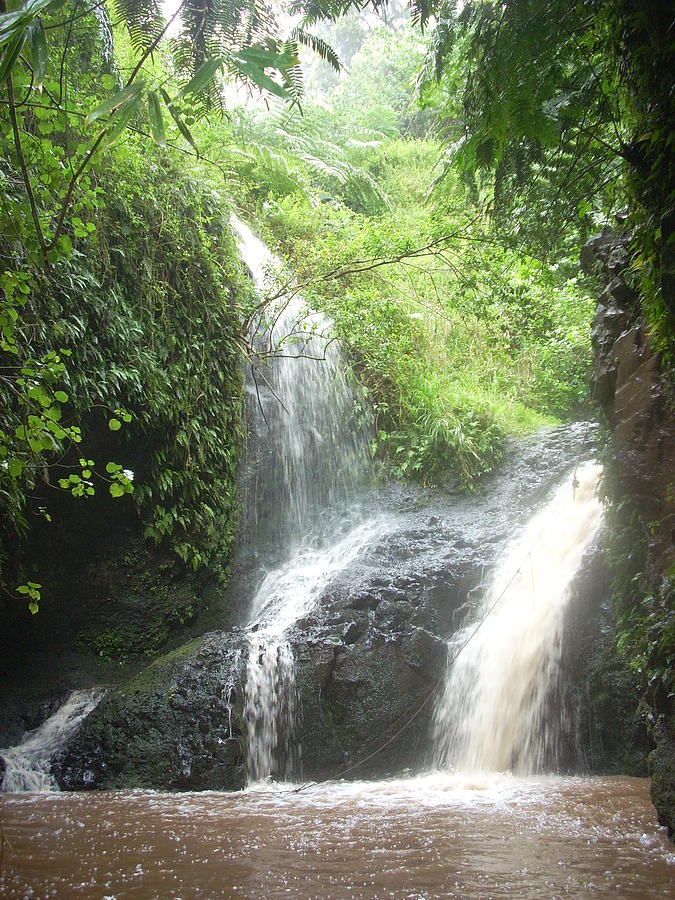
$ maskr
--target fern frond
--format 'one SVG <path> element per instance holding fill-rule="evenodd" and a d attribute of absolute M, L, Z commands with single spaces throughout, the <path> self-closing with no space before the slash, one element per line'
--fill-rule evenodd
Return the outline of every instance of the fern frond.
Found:
<path fill-rule="evenodd" d="M 369 3 L 364 0 L 293 0 L 290 7 L 291 14 L 302 14 L 302 28 L 309 27 L 323 21 L 333 21 L 353 9 L 359 10 L 369 6 L 376 11 L 388 4 L 389 0 L 373 0 Z"/>
<path fill-rule="evenodd" d="M 342 65 L 334 49 L 323 39 L 306 31 L 300 27 L 296 27 L 292 33 L 292 37 L 301 45 L 307 47 L 319 56 L 319 58 L 326 62 L 337 72 L 341 71 Z"/>
<path fill-rule="evenodd" d="M 160 34 L 166 23 L 159 4 L 158 0 L 114 0 L 113 8 L 115 17 L 117 21 L 125 24 L 128 30 L 133 48 L 139 54 L 146 50 Z"/>

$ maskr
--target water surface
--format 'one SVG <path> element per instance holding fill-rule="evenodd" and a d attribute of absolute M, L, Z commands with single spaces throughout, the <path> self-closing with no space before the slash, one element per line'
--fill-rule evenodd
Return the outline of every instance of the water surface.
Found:
<path fill-rule="evenodd" d="M 390 781 L 331 784 L 294 793 L 285 785 L 237 793 L 165 794 L 146 792 L 4 795 L 0 800 L 0 819 L 6 838 L 0 893 L 8 897 L 292 897 L 353 898 L 512 897 L 664 897 L 672 895 L 675 855 L 662 830 L 658 829 L 646 779 L 554 777 L 524 779 L 501 775 L 467 777 L 444 774 Z"/>

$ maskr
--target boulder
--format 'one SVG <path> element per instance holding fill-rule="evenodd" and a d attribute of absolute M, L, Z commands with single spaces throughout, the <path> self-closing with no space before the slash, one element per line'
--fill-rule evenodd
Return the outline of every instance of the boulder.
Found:
<path fill-rule="evenodd" d="M 54 767 L 53 773 L 63 789 L 76 790 L 101 788 L 208 789 L 243 787 L 245 779 L 241 708 L 245 662 L 242 633 L 227 634 L 220 632 L 205 635 L 158 659 L 139 675 L 108 694 L 86 721 L 83 727 Z"/>
<path fill-rule="evenodd" d="M 675 836 L 675 724 L 671 715 L 668 721 L 663 717 L 654 730 L 656 746 L 649 757 L 649 770 L 652 778 L 651 785 L 651 795 L 652 801 L 657 811 L 660 824 L 665 826 L 671 839 Z"/>

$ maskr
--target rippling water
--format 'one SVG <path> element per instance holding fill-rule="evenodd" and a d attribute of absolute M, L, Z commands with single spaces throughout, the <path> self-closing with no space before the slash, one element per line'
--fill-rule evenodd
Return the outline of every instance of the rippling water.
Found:
<path fill-rule="evenodd" d="M 518 779 L 501 775 L 468 777 L 443 774 L 401 780 L 323 785 L 296 793 L 284 785 L 238 793 L 166 794 L 146 792 L 10 795 L 0 797 L 0 820 L 6 838 L 0 892 L 6 897 L 183 897 L 202 896 L 362 898 L 501 897 L 617 896 L 646 897 L 672 896 L 675 856 L 650 806 L 648 780 L 624 778 L 556 778 Z"/>

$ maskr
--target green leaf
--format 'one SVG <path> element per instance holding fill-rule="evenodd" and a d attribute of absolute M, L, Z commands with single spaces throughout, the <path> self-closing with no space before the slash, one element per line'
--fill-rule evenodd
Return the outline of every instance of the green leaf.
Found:
<path fill-rule="evenodd" d="M 64 391 L 58 390 L 54 392 L 54 396 L 55 400 L 61 403 L 64 403 L 68 401 L 68 395 Z"/>
<path fill-rule="evenodd" d="M 29 608 L 30 612 L 34 615 L 39 611 L 39 606 L 37 601 L 32 599 L 29 603 Z"/>
<path fill-rule="evenodd" d="M 175 107 L 172 103 L 166 91 L 162 88 L 159 89 L 165 102 L 174 121 L 181 133 L 186 139 L 197 153 L 199 153 L 196 143 L 191 133 L 183 121 L 180 115 Z"/>
<path fill-rule="evenodd" d="M 60 406 L 54 404 L 44 411 L 44 416 L 50 420 L 56 422 L 60 421 L 62 415 L 61 411 Z"/>
<path fill-rule="evenodd" d="M 342 65 L 334 49 L 325 41 L 321 38 L 305 31 L 298 27 L 292 31 L 292 36 L 298 43 L 310 48 L 324 61 L 328 63 L 336 72 L 341 72 Z"/>
<path fill-rule="evenodd" d="M 121 427 L 121 422 L 115 418 L 110 419 L 108 424 L 111 431 L 118 431 Z"/>
<path fill-rule="evenodd" d="M 159 99 L 156 93 L 153 91 L 148 94 L 148 104 L 149 120 L 153 139 L 160 147 L 164 148 L 167 146 L 164 122 Z"/>
<path fill-rule="evenodd" d="M 31 63 L 33 70 L 35 86 L 41 91 L 43 82 L 47 71 L 48 53 L 44 29 L 40 19 L 35 19 L 28 28 L 28 38 L 30 43 L 31 53 Z"/>
<path fill-rule="evenodd" d="M 99 150 L 104 150 L 110 148 L 123 134 L 129 121 L 137 110 L 141 100 L 140 94 L 125 102 L 118 110 L 115 114 L 114 122 L 100 146 Z"/>
<path fill-rule="evenodd" d="M 40 385 L 36 385 L 28 391 L 28 396 L 39 403 L 42 407 L 47 408 L 51 406 L 52 400 L 48 392 Z"/>
<path fill-rule="evenodd" d="M 104 102 L 90 111 L 85 120 L 85 127 L 98 119 L 103 117 L 116 110 L 124 104 L 140 97 L 145 84 L 143 80 L 139 80 L 132 83 Z"/>
<path fill-rule="evenodd" d="M 292 99 L 291 94 L 283 86 L 276 82 L 264 72 L 265 67 L 277 68 L 274 62 L 258 62 L 259 54 L 252 53 L 252 48 L 242 48 L 232 60 L 233 66 L 238 73 L 261 89 L 285 99 Z M 273 57 L 277 56 L 268 52 L 267 56 Z"/>
<path fill-rule="evenodd" d="M 109 489 L 110 493 L 113 498 L 117 498 L 123 496 L 125 492 L 124 488 L 120 483 L 114 482 L 116 483 L 111 484 Z"/>
<path fill-rule="evenodd" d="M 102 87 L 106 90 L 112 90 L 115 86 L 115 79 L 113 75 L 106 73 L 101 76 L 101 83 Z"/>
<path fill-rule="evenodd" d="M 180 90 L 175 99 L 177 100 L 182 98 L 189 94 L 195 94 L 202 90 L 211 80 L 217 71 L 223 67 L 223 59 L 218 57 L 207 59 L 198 69 L 195 74 L 189 82 Z"/>
<path fill-rule="evenodd" d="M 5 50 L 0 61 L 0 81 L 6 81 L 8 77 L 11 73 L 24 45 L 26 39 L 27 33 L 26 29 L 22 29 L 7 43 Z"/>

